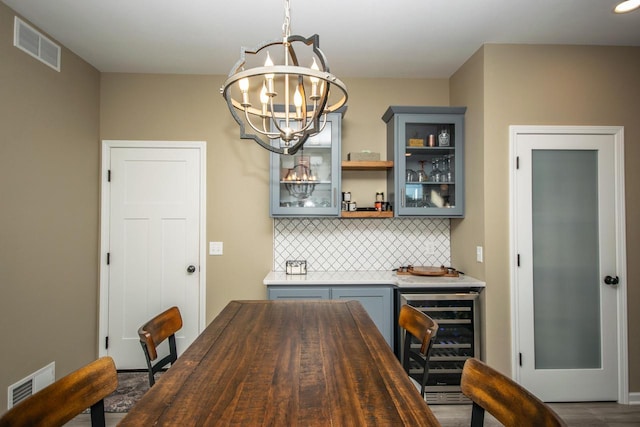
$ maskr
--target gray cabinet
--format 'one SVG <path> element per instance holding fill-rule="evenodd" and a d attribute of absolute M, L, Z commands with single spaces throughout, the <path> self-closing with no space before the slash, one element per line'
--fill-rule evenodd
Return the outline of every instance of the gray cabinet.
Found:
<path fill-rule="evenodd" d="M 467 107 L 408 107 L 392 106 L 385 112 L 383 119 L 387 124 L 387 160 L 394 160 L 394 169 L 388 173 L 387 188 L 389 200 L 393 200 L 395 216 L 464 217 L 464 115 Z"/>
<path fill-rule="evenodd" d="M 270 216 L 275 217 L 290 217 L 339 216 L 341 200 L 339 196 L 341 185 L 341 113 L 332 113 L 327 115 L 327 120 L 322 131 L 318 135 L 311 137 L 295 155 L 281 155 L 274 153 L 270 153 Z"/>
<path fill-rule="evenodd" d="M 284 299 L 341 299 L 356 300 L 361 303 L 378 328 L 389 345 L 393 346 L 393 307 L 392 286 L 324 286 L 284 286 L 270 285 L 268 288 L 268 296 L 269 300 Z"/>

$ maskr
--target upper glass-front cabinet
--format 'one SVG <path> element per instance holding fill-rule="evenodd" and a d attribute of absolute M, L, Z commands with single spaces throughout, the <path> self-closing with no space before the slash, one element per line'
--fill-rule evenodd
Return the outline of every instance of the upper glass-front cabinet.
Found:
<path fill-rule="evenodd" d="M 295 155 L 282 155 L 271 153 L 270 184 L 270 215 L 276 217 L 299 216 L 305 217 L 320 216 L 338 216 L 340 212 L 340 201 L 339 195 L 341 173 L 340 168 L 340 160 L 341 150 L 340 146 L 342 113 L 332 113 L 327 115 L 327 122 L 321 133 L 309 139 Z M 274 143 L 283 143 L 279 139 Z"/>
<path fill-rule="evenodd" d="M 389 172 L 387 188 L 390 200 L 394 200 L 395 216 L 419 216 L 464 217 L 464 115 L 467 107 L 403 107 L 391 106 L 382 117 L 387 124 L 387 158 L 394 161 L 394 170 Z"/>

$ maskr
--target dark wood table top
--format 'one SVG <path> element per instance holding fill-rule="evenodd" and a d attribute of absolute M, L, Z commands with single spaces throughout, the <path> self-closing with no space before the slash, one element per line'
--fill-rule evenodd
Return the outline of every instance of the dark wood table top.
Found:
<path fill-rule="evenodd" d="M 225 308 L 118 425 L 125 426 L 175 425 L 184 426 L 224 425 L 315 426 L 400 426 L 439 426 L 438 421 L 409 379 L 393 353 L 360 303 L 355 301 L 232 301 Z"/>

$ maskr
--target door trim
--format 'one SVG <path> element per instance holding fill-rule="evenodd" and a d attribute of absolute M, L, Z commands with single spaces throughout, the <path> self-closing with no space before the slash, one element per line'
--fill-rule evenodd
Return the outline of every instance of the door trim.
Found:
<path fill-rule="evenodd" d="M 105 340 L 108 335 L 108 290 L 109 270 L 106 266 L 106 260 L 109 249 L 110 198 L 110 188 L 108 184 L 107 172 L 109 168 L 111 158 L 110 153 L 111 148 L 192 148 L 200 150 L 200 187 L 199 198 L 200 202 L 199 243 L 200 270 L 199 275 L 199 307 L 198 334 L 205 329 L 206 309 L 206 197 L 206 141 L 153 141 L 131 140 L 103 140 L 101 155 L 101 179 L 100 240 L 99 263 L 99 306 L 98 357 L 106 356 Z"/>
<path fill-rule="evenodd" d="M 614 140 L 615 179 L 616 257 L 616 269 L 620 279 L 617 295 L 618 382 L 618 404 L 629 404 L 629 398 L 627 321 L 626 236 L 624 175 L 624 128 L 620 126 L 519 126 L 513 125 L 509 127 L 510 136 L 509 155 L 509 182 L 510 190 L 509 205 L 510 227 L 510 258 L 511 326 L 512 368 L 512 378 L 519 382 L 518 356 L 519 352 L 518 341 L 518 297 L 516 283 L 516 234 L 515 213 L 516 190 L 515 186 L 516 162 L 516 143 L 518 135 L 529 134 L 571 134 L 612 135 Z"/>

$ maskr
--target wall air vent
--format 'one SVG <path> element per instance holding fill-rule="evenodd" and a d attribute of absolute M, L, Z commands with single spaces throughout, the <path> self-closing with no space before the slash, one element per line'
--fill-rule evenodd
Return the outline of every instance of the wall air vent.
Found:
<path fill-rule="evenodd" d="M 14 45 L 25 52 L 59 72 L 60 68 L 61 48 L 41 33 L 20 19 L 16 16 L 14 20 Z"/>
<path fill-rule="evenodd" d="M 55 362 L 53 362 L 48 365 L 17 382 L 8 387 L 8 398 L 7 409 L 9 409 L 28 397 L 40 390 L 51 384 L 55 381 Z"/>

